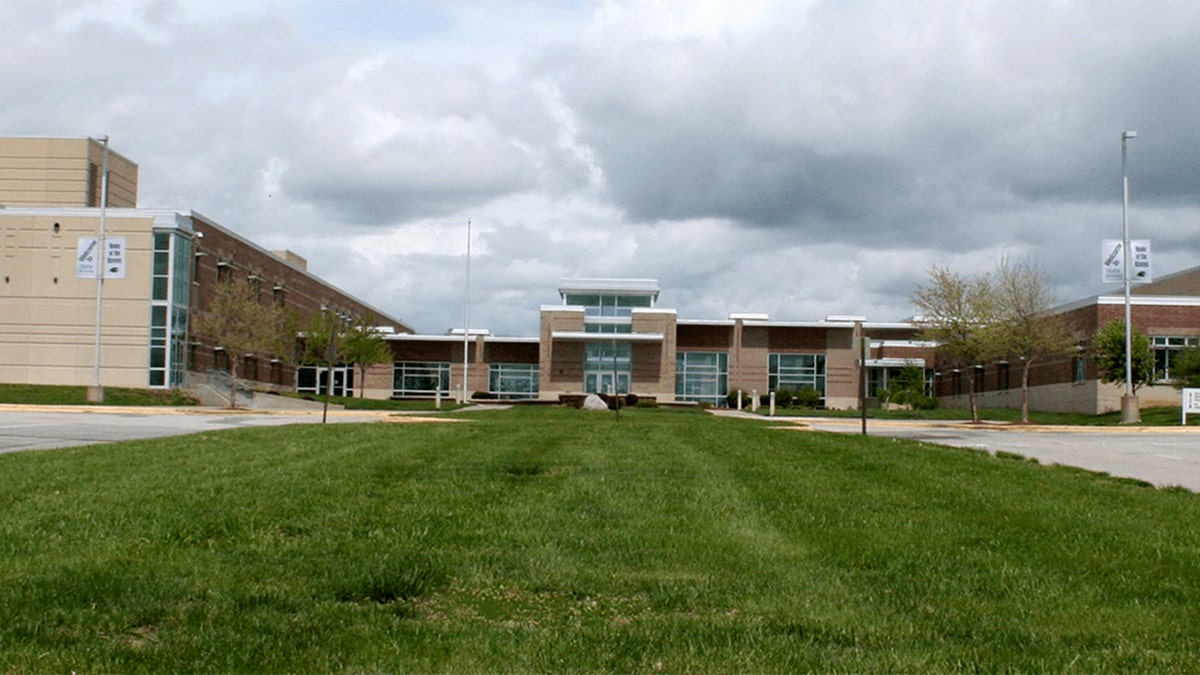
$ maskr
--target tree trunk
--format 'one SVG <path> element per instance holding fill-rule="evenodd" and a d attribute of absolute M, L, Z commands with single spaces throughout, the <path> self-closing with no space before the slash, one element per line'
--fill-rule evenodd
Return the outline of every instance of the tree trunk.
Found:
<path fill-rule="evenodd" d="M 230 365 L 230 378 L 231 382 L 230 399 L 230 409 L 236 409 L 237 407 L 236 397 L 237 387 L 237 359 L 231 354 L 229 355 Z"/>
<path fill-rule="evenodd" d="M 359 398 L 361 399 L 365 398 L 365 375 L 367 368 L 366 366 L 360 366 L 359 391 Z"/>
<path fill-rule="evenodd" d="M 1021 412 L 1023 424 L 1029 424 L 1029 389 L 1028 385 L 1029 375 L 1029 371 L 1032 364 L 1032 359 L 1027 359 L 1023 361 L 1022 376 L 1022 395 Z"/>
<path fill-rule="evenodd" d="M 972 423 L 978 424 L 980 420 L 975 388 L 975 375 L 974 366 L 970 365 L 968 373 L 969 377 L 968 388 L 969 406 L 971 410 L 972 418 Z"/>

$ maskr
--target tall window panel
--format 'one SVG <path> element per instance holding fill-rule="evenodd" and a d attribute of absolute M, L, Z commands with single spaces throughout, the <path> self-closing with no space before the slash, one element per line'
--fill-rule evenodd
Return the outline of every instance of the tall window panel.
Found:
<path fill-rule="evenodd" d="M 448 396 L 450 392 L 450 364 L 446 362 L 420 362 L 398 361 L 394 363 L 393 382 L 393 396 L 400 397 L 433 397 L 440 391 L 443 396 Z"/>
<path fill-rule="evenodd" d="M 724 352 L 679 352 L 677 356 L 676 373 L 676 398 L 682 400 L 708 403 L 714 405 L 724 405 L 728 391 L 728 354 Z"/>
<path fill-rule="evenodd" d="M 186 369 L 188 326 L 188 307 L 190 290 L 191 242 L 189 237 L 181 233 L 159 231 L 153 234 L 150 335 L 148 374 L 148 385 L 153 388 L 165 388 L 182 386 Z"/>
<path fill-rule="evenodd" d="M 798 354 L 774 353 L 769 355 L 769 377 L 768 388 L 775 391 L 786 390 L 814 389 L 824 397 L 826 380 L 826 357 L 822 354 Z"/>
<path fill-rule="evenodd" d="M 538 393 L 538 364 L 516 364 L 494 363 L 489 365 L 489 393 L 501 399 L 524 399 L 535 398 Z"/>
<path fill-rule="evenodd" d="M 1175 380 L 1172 371 L 1172 364 L 1175 358 L 1183 351 L 1200 347 L 1200 338 L 1194 337 L 1168 336 L 1152 336 L 1150 340 L 1155 362 L 1154 371 L 1154 381 L 1162 382 Z"/>

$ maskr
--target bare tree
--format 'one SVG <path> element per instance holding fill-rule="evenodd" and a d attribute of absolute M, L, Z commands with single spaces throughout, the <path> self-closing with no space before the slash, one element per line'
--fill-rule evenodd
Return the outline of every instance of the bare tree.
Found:
<path fill-rule="evenodd" d="M 991 279 L 986 274 L 968 278 L 941 266 L 934 266 L 929 273 L 929 282 L 915 291 L 912 300 L 920 314 L 917 319 L 924 338 L 938 344 L 937 351 L 953 363 L 972 371 L 977 363 L 996 354 L 998 349 L 994 331 L 995 321 L 995 302 Z M 973 421 L 979 423 L 979 414 L 973 371 L 968 379 L 968 399 Z"/>
<path fill-rule="evenodd" d="M 226 352 L 230 369 L 230 408 L 237 408 L 236 395 L 239 375 L 238 368 L 243 359 L 251 355 L 268 356 L 290 356 L 294 347 L 294 333 L 287 311 L 272 304 L 261 304 L 252 285 L 225 281 L 217 286 L 206 310 L 200 314 L 195 326 L 197 333 L 211 341 Z"/>
<path fill-rule="evenodd" d="M 1065 354 L 1074 348 L 1077 341 L 1062 316 L 1052 312 L 1055 301 L 1041 268 L 1030 262 L 1010 263 L 1007 258 L 1002 258 L 995 273 L 993 287 L 996 311 L 995 333 L 999 350 L 1021 362 L 1021 407 L 1022 423 L 1029 423 L 1029 371 L 1036 360 Z"/>

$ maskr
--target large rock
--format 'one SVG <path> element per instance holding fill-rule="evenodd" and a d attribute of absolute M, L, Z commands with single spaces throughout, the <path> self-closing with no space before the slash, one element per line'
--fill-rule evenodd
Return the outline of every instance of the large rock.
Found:
<path fill-rule="evenodd" d="M 609 409 L 607 403 L 602 398 L 595 394 L 589 394 L 585 399 L 581 407 L 584 410 L 597 410 L 606 411 Z"/>

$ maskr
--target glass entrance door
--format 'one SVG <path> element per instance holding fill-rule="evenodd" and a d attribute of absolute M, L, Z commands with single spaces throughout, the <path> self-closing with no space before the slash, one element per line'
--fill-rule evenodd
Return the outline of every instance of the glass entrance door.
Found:
<path fill-rule="evenodd" d="M 332 378 L 330 376 L 330 369 L 323 367 L 303 366 L 297 369 L 297 392 L 324 395 L 327 389 L 332 396 L 352 396 L 354 385 L 354 372 L 352 366 L 338 366 L 332 369 Z M 328 387 L 332 379 L 332 388 Z"/>
<path fill-rule="evenodd" d="M 612 391 L 615 374 L 611 371 L 589 371 L 585 373 L 585 381 L 584 392 L 589 393 L 595 393 L 606 394 Z M 616 373 L 617 393 L 624 394 L 629 392 L 629 373 Z"/>

